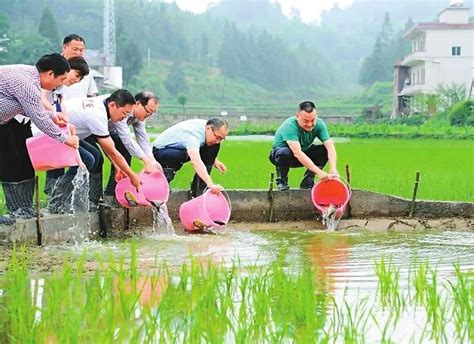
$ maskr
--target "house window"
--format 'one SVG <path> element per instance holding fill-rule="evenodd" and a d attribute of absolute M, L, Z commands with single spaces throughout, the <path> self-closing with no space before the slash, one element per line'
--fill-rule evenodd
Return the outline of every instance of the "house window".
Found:
<path fill-rule="evenodd" d="M 452 56 L 460 56 L 461 54 L 461 47 L 459 46 L 453 46 L 452 49 Z"/>
<path fill-rule="evenodd" d="M 421 70 L 421 81 L 420 79 L 421 84 L 425 84 L 425 70 L 423 67 Z"/>

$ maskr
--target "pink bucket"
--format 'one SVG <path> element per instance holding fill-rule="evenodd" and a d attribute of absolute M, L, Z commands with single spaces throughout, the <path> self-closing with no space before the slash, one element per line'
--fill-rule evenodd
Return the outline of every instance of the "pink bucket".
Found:
<path fill-rule="evenodd" d="M 137 192 L 135 188 L 131 183 L 128 177 L 122 179 L 117 183 L 115 191 L 116 197 L 118 201 L 123 207 L 130 208 L 129 202 L 127 200 L 125 195 L 127 192 L 131 193 L 136 200 L 139 206 L 151 207 L 153 205 L 148 201 L 159 202 L 167 202 L 169 195 L 169 186 L 165 176 L 162 172 L 157 172 L 148 174 L 142 171 L 139 177 L 142 184 L 140 188 L 140 192 Z"/>
<path fill-rule="evenodd" d="M 328 207 L 332 204 L 336 207 L 336 218 L 340 218 L 344 213 L 351 196 L 351 192 L 349 187 L 342 181 L 338 178 L 334 178 L 326 181 L 320 181 L 313 186 L 311 193 L 312 201 L 317 210 L 323 214 L 327 211 Z"/>
<path fill-rule="evenodd" d="M 44 171 L 78 165 L 79 163 L 79 154 L 77 149 L 70 147 L 65 144 L 61 143 L 47 135 L 43 133 L 38 136 L 29 138 L 26 141 L 26 145 L 28 153 L 34 169 L 37 171 Z M 61 129 L 66 132 L 69 129 L 66 127 Z"/>
<path fill-rule="evenodd" d="M 218 194 L 213 194 L 209 189 L 204 194 L 182 204 L 179 210 L 179 216 L 182 223 L 187 230 L 195 230 L 194 221 L 198 220 L 207 226 L 212 227 L 220 227 L 226 225 L 230 219 L 231 211 L 230 200 L 225 192 L 221 192 Z"/>

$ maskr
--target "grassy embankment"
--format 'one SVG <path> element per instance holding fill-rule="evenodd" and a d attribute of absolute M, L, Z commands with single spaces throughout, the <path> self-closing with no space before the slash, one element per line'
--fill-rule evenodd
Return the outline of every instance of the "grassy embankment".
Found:
<path fill-rule="evenodd" d="M 474 189 L 472 185 L 474 178 L 473 140 L 433 140 L 361 139 L 353 139 L 348 143 L 337 144 L 339 173 L 344 176 L 345 164 L 349 165 L 351 169 L 353 187 L 411 198 L 416 170 L 421 172 L 421 182 L 418 192 L 418 199 L 462 201 L 474 202 Z M 241 188 L 253 189 L 258 188 L 268 189 L 270 174 L 274 169 L 268 160 L 271 142 L 262 142 L 226 141 L 222 145 L 219 159 L 226 164 L 228 171 L 224 176 L 213 170 L 212 176 L 216 182 L 222 184 L 226 189 Z M 188 189 L 192 176 L 192 169 L 187 163 L 171 184 L 172 189 Z M 289 176 L 290 186 L 297 188 L 304 171 L 300 169 L 292 170 Z M 133 168 L 138 171 L 142 165 L 134 159 Z M 44 184 L 44 173 L 40 173 L 40 184 Z M 105 164 L 105 175 L 108 176 L 109 165 Z M 0 194 L 2 201 L 4 194 Z"/>

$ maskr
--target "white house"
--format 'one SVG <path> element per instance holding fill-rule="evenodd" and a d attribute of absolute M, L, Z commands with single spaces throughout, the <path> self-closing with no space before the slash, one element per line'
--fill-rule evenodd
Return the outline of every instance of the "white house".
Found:
<path fill-rule="evenodd" d="M 435 22 L 419 23 L 404 34 L 411 42 L 412 52 L 402 60 L 400 64 L 395 66 L 394 79 L 394 103 L 393 116 L 410 111 L 408 98 L 420 93 L 431 94 L 441 84 L 447 85 L 456 84 L 465 84 L 466 96 L 470 92 L 474 77 L 474 23 L 469 23 L 470 9 L 459 2 L 453 2 L 450 6 L 444 9 L 439 13 Z"/>

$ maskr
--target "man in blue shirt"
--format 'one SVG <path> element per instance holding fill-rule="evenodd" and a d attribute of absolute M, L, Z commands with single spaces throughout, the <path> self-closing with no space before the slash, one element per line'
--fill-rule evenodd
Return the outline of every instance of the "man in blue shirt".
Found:
<path fill-rule="evenodd" d="M 178 123 L 167 129 L 157 137 L 153 143 L 153 153 L 156 160 L 160 163 L 169 182 L 173 179 L 175 174 L 182 166 L 185 162 L 190 161 L 196 173 L 191 185 L 191 196 L 195 197 L 201 194 L 206 186 L 214 193 L 219 193 L 223 188 L 219 185 L 214 183 L 210 177 L 210 173 L 213 167 L 223 174 L 226 170 L 226 166 L 216 158 L 220 148 L 220 143 L 225 139 L 229 131 L 227 122 L 219 118 L 212 118 L 208 120 L 196 119 L 188 120 Z"/>

